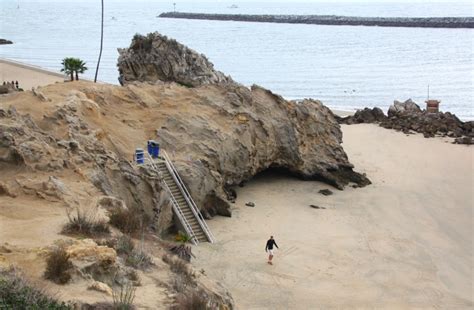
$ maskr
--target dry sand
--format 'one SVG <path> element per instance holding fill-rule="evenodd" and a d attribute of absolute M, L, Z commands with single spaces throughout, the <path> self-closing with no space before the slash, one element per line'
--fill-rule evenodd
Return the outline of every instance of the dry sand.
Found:
<path fill-rule="evenodd" d="M 367 173 L 374 184 L 362 189 L 347 188 L 344 192 L 333 189 L 334 195 L 325 197 L 317 192 L 329 186 L 318 182 L 306 182 L 274 174 L 262 175 L 239 190 L 232 218 L 216 218 L 208 222 L 218 241 L 215 245 L 206 244 L 195 248 L 197 265 L 230 289 L 240 309 L 471 309 L 473 304 L 473 148 L 449 143 L 439 138 L 426 139 L 419 135 L 409 136 L 372 125 L 343 126 L 344 147 L 357 170 Z M 274 235 L 281 249 L 276 251 L 273 267 L 266 264 L 265 242 L 270 235 Z M 254 208 L 244 206 L 247 201 L 256 202 Z M 311 209 L 310 203 L 327 209 Z"/>
<path fill-rule="evenodd" d="M 25 90 L 29 90 L 33 87 L 43 86 L 55 83 L 56 82 L 64 82 L 64 75 L 60 73 L 56 73 L 39 67 L 4 59 L 0 59 L 0 84 L 3 84 L 3 82 L 12 81 L 19 81 L 19 87 Z"/>

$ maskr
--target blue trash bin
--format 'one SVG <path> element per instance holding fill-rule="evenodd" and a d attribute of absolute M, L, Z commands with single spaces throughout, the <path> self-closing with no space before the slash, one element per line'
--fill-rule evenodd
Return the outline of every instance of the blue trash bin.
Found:
<path fill-rule="evenodd" d="M 140 148 L 137 148 L 135 152 L 135 159 L 137 164 L 144 164 L 144 150 Z"/>
<path fill-rule="evenodd" d="M 153 147 L 152 142 L 155 142 L 152 140 L 148 140 L 147 143 L 147 150 L 149 155 L 153 157 Z"/>
<path fill-rule="evenodd" d="M 158 158 L 159 154 L 159 145 L 156 141 L 152 140 L 148 140 L 147 144 L 148 152 L 152 158 Z"/>

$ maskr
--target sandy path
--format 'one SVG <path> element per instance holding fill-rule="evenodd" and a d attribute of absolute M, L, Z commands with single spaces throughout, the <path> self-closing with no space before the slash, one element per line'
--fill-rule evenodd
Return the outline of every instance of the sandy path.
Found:
<path fill-rule="evenodd" d="M 409 136 L 372 125 L 344 126 L 344 147 L 358 170 L 367 173 L 374 184 L 362 189 L 347 188 L 327 197 L 317 193 L 320 189 L 329 187 L 319 182 L 306 182 L 275 175 L 263 175 L 240 189 L 232 218 L 216 218 L 208 222 L 218 240 L 218 244 L 195 247 L 197 265 L 226 285 L 231 291 L 240 309 L 292 309 L 417 308 L 468 309 L 472 308 L 473 248 L 473 148 L 446 143 L 440 139 L 425 139 L 419 135 Z M 273 233 L 282 250 L 276 251 L 275 266 L 266 265 L 265 241 Z M 246 201 L 256 202 L 256 208 L 244 207 Z M 309 204 L 319 205 L 328 209 L 312 209 Z"/>
<path fill-rule="evenodd" d="M 19 81 L 19 87 L 25 90 L 31 90 L 32 87 L 43 86 L 56 83 L 55 82 L 64 82 L 64 75 L 50 71 L 34 66 L 15 62 L 3 59 L 0 59 L 0 84 L 3 84 L 3 82 L 12 81 Z"/>

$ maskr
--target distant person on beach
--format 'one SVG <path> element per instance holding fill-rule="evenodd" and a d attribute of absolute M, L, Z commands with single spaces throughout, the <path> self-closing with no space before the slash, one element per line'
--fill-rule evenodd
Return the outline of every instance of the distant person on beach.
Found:
<path fill-rule="evenodd" d="M 19 89 L 19 83 L 20 82 L 16 81 L 15 82 L 16 89 Z"/>
<path fill-rule="evenodd" d="M 275 245 L 279 250 L 279 248 L 274 239 L 272 235 L 268 241 L 267 241 L 266 245 L 265 250 L 269 255 L 268 260 L 268 264 L 272 265 L 273 264 L 272 261 L 274 255 L 273 250 L 273 246 Z"/>

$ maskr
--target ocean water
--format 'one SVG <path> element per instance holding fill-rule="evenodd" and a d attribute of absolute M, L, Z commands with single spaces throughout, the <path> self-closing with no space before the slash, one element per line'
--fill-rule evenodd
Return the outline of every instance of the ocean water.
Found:
<path fill-rule="evenodd" d="M 168 19 L 156 18 L 161 12 L 172 11 L 174 1 L 177 11 L 216 13 L 280 14 L 329 14 L 359 16 L 473 16 L 473 5 L 469 3 L 348 3 L 292 2 L 217 1 L 209 2 L 197 1 L 105 0 L 105 42 L 99 77 L 101 81 L 117 84 L 117 48 L 128 47 L 134 34 L 158 31 L 208 56 L 216 68 L 232 76 L 234 80 L 249 86 L 257 83 L 289 99 L 318 98 L 331 108 L 346 110 L 377 106 L 387 109 L 394 99 L 403 100 L 410 98 L 423 105 L 429 84 L 431 98 L 441 99 L 441 109 L 454 112 L 462 119 L 474 119 L 474 58 L 474 29 L 386 28 L 382 27 L 302 25 Z M 98 56 L 100 33 L 100 0 L 0 0 L 0 37 L 12 40 L 16 44 L 0 46 L 0 57 L 12 59 L 59 71 L 63 57 L 79 57 L 86 61 L 89 69 L 83 77 L 93 79 Z M 228 8 L 235 3 L 238 9 Z"/>

